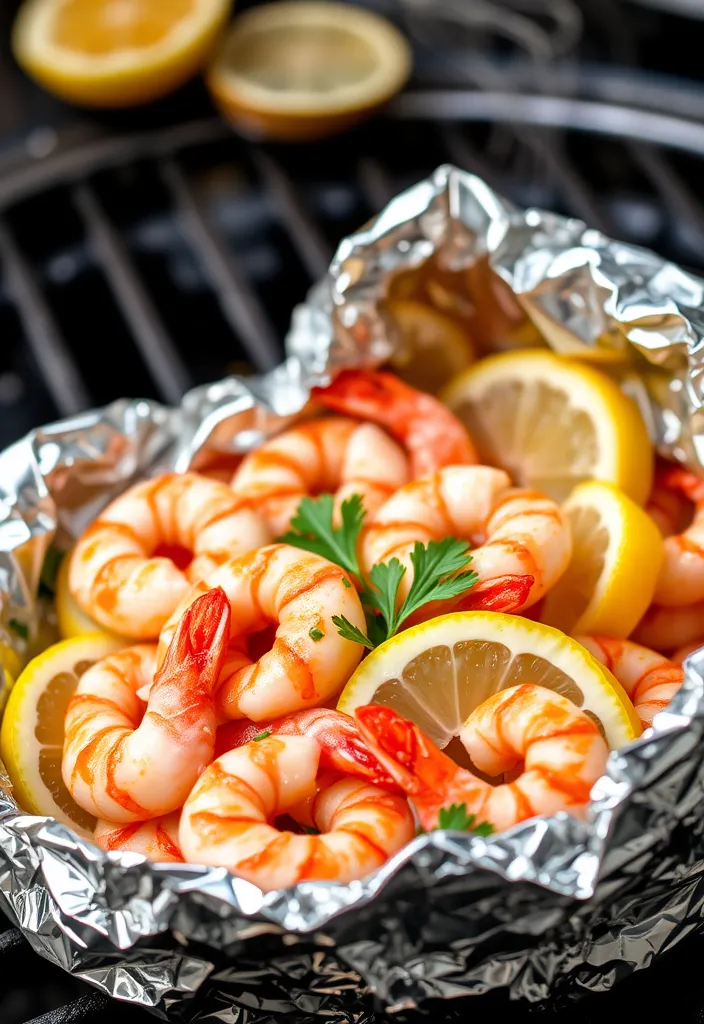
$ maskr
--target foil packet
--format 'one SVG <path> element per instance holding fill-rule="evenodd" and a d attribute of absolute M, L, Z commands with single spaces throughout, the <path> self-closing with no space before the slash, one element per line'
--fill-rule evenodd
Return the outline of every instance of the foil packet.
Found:
<path fill-rule="evenodd" d="M 486 837 L 440 831 L 418 837 L 372 876 L 349 885 L 318 881 L 267 894 L 222 869 L 150 864 L 135 854 L 107 854 L 53 819 L 22 813 L 5 773 L 0 774 L 0 894 L 3 907 L 38 953 L 112 996 L 183 1022 L 372 1021 L 377 1011 L 437 1007 L 437 1001 L 495 992 L 536 1003 L 607 989 L 701 926 L 704 891 L 704 648 L 688 657 L 685 685 L 643 738 L 612 754 L 585 822 L 563 814 L 528 821 L 503 834 Z M 404 362 L 405 354 L 384 307 L 389 293 L 404 295 L 421 284 L 438 308 L 459 312 L 485 348 L 546 344 L 561 352 L 589 348 L 638 400 L 659 451 L 700 471 L 704 462 L 704 415 L 702 411 L 703 283 L 651 253 L 608 239 L 581 223 L 538 210 L 518 210 L 474 176 L 446 165 L 395 199 L 370 224 L 342 242 L 327 275 L 293 314 L 285 362 L 267 376 L 227 380 L 189 392 L 178 409 L 130 399 L 35 431 L 0 455 L 0 641 L 24 658 L 44 642 L 47 607 L 40 599 L 41 572 L 51 545 L 65 548 L 108 501 L 136 480 L 165 470 L 212 467 L 235 459 L 305 412 L 312 386 L 327 383 L 341 368 Z"/>

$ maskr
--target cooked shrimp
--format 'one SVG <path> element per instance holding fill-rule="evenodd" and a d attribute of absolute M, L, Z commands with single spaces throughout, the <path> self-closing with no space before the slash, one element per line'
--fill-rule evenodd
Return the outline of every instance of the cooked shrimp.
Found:
<path fill-rule="evenodd" d="M 664 559 L 652 603 L 659 606 L 678 607 L 691 605 L 704 601 L 704 480 L 694 474 L 679 467 L 672 466 L 660 476 L 659 486 L 685 498 L 694 504 L 694 516 L 690 526 L 680 533 L 674 533 L 664 539 Z"/>
<path fill-rule="evenodd" d="M 403 444 L 411 459 L 411 477 L 416 478 L 446 466 L 473 464 L 477 462 L 476 452 L 465 426 L 439 400 L 404 383 L 390 373 L 359 370 L 349 370 L 341 372 L 327 388 L 313 388 L 312 398 L 317 402 L 340 413 L 361 418 L 383 426 L 395 438 Z"/>
<path fill-rule="evenodd" d="M 194 583 L 227 560 L 270 542 L 271 536 L 257 511 L 242 506 L 228 486 L 193 473 L 165 475 L 133 486 L 109 505 L 78 540 L 71 558 L 69 584 L 72 595 L 85 612 L 106 628 L 136 639 L 156 639 L 163 624 Z"/>
<path fill-rule="evenodd" d="M 194 588 L 164 627 L 160 641 L 160 652 L 169 644 L 180 614 L 197 596 L 221 586 L 228 597 L 232 611 L 232 635 L 228 657 L 221 676 L 217 697 L 219 711 L 227 718 L 246 718 L 259 722 L 321 704 L 340 691 L 361 659 L 362 647 L 339 636 L 330 616 L 342 614 L 362 630 L 366 625 L 359 597 L 342 569 L 319 556 L 282 544 L 267 546 L 226 564 Z M 248 640 L 274 624 L 277 628 L 270 649 L 257 658 Z"/>
<path fill-rule="evenodd" d="M 566 811 L 581 817 L 589 800 L 592 786 L 603 773 L 609 751 L 595 724 L 566 698 L 540 686 L 525 684 L 499 691 L 472 712 L 459 735 L 476 769 L 493 777 L 522 768 L 512 781 L 493 786 L 457 765 L 414 725 L 386 706 L 370 705 L 356 709 L 356 716 L 365 741 L 411 799 L 424 829 L 437 828 L 441 808 L 454 804 L 465 804 L 467 813 L 476 815 L 477 823 L 487 821 L 499 832 L 534 816 Z"/>
<path fill-rule="evenodd" d="M 240 502 L 249 504 L 264 517 L 275 537 L 286 532 L 303 496 L 327 492 L 335 493 L 337 507 L 355 492 L 361 496 L 367 513 L 371 514 L 397 489 L 410 479 L 408 460 L 402 449 L 378 426 L 346 418 L 329 417 L 306 423 L 288 430 L 245 457 L 232 479 L 231 485 Z"/>
<path fill-rule="evenodd" d="M 246 719 L 230 722 L 220 727 L 217 732 L 215 755 L 217 757 L 231 749 L 244 745 L 263 733 L 275 735 L 305 735 L 316 739 L 321 748 L 320 766 L 364 779 L 388 789 L 397 789 L 397 785 L 384 770 L 364 742 L 354 719 L 345 714 L 329 708 L 315 708 L 301 711 L 271 721 L 255 723 Z"/>
<path fill-rule="evenodd" d="M 412 580 L 410 556 L 416 541 L 427 543 L 450 535 L 465 539 L 474 545 L 471 567 L 480 578 L 465 598 L 453 602 L 453 607 L 511 612 L 530 607 L 540 599 L 566 569 L 571 556 L 571 536 L 568 523 L 558 504 L 537 492 L 513 489 L 507 474 L 501 470 L 483 466 L 448 467 L 411 483 L 397 491 L 380 509 L 364 531 L 362 543 L 362 562 L 367 573 L 374 564 L 396 557 L 408 568 L 399 588 L 404 597 Z M 439 607 L 427 605 L 423 610 L 424 619 L 439 613 Z"/>
<path fill-rule="evenodd" d="M 629 697 L 644 728 L 650 727 L 656 714 L 668 705 L 673 696 L 681 686 L 684 679 L 684 672 L 680 667 L 656 652 L 632 642 L 599 636 L 579 636 L 574 638 L 612 672 Z"/>
<path fill-rule="evenodd" d="M 704 601 L 685 607 L 660 607 L 652 604 L 630 637 L 633 641 L 660 652 L 667 652 L 704 638 Z"/>
<path fill-rule="evenodd" d="M 112 822 L 101 820 L 97 823 L 94 834 L 94 841 L 99 847 L 107 852 L 118 851 L 140 854 L 155 862 L 162 863 L 172 863 L 183 862 L 184 858 L 178 845 L 178 831 L 180 812 L 176 812 L 162 818 L 157 818 L 150 821 L 118 825 Z"/>
<path fill-rule="evenodd" d="M 284 888 L 306 880 L 329 879 L 345 883 L 362 878 L 380 866 L 414 836 L 413 817 L 405 797 L 352 778 L 321 780 L 314 800 L 321 747 L 313 738 L 304 736 L 273 736 L 235 749 L 221 756 L 202 775 L 184 805 L 179 834 L 181 848 L 188 861 L 225 867 L 265 891 Z M 297 805 L 303 805 L 303 817 L 310 815 L 320 835 L 302 835 L 277 829 L 272 822 L 283 813 L 297 819 Z"/>
<path fill-rule="evenodd" d="M 222 590 L 214 590 L 190 606 L 179 623 L 161 668 L 155 673 L 156 645 L 143 645 L 123 650 L 96 663 L 82 677 L 67 710 L 62 771 L 64 782 L 77 803 L 89 813 L 116 823 L 139 822 L 166 815 L 182 806 L 198 776 L 213 758 L 216 722 L 213 693 L 225 657 L 230 626 L 230 608 Z M 153 678 L 146 711 L 136 692 Z"/>

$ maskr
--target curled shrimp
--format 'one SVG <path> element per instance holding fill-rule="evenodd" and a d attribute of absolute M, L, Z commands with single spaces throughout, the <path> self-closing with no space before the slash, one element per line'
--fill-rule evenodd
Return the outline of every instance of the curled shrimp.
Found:
<path fill-rule="evenodd" d="M 656 714 L 667 706 L 674 695 L 681 686 L 684 679 L 684 671 L 672 661 L 649 649 L 632 642 L 599 636 L 579 636 L 574 638 L 611 671 L 629 697 L 644 728 L 650 727 Z"/>
<path fill-rule="evenodd" d="M 370 705 L 358 708 L 355 713 L 363 737 L 383 765 L 411 799 L 423 827 L 428 830 L 438 827 L 440 809 L 453 804 L 464 804 L 468 814 L 474 814 L 478 822 L 487 821 L 499 832 L 534 816 L 566 811 L 580 817 L 589 801 L 592 786 L 603 773 L 609 751 L 594 722 L 562 695 L 529 683 L 501 690 L 472 711 L 459 736 L 475 767 L 493 778 L 509 771 L 514 779 L 494 786 L 457 765 L 414 725 L 386 706 Z"/>
<path fill-rule="evenodd" d="M 411 476 L 415 478 L 449 465 L 473 464 L 477 462 L 476 451 L 466 428 L 456 416 L 439 400 L 404 383 L 391 373 L 360 370 L 346 370 L 339 374 L 327 388 L 313 388 L 312 396 L 313 400 L 340 413 L 361 418 L 381 425 L 395 438 L 403 444 L 411 459 Z"/>
<path fill-rule="evenodd" d="M 652 604 L 631 635 L 630 640 L 660 652 L 669 652 L 681 647 L 704 639 L 704 601 L 684 607 L 662 607 Z"/>
<path fill-rule="evenodd" d="M 136 822 L 120 825 L 103 820 L 98 821 L 94 833 L 94 840 L 97 846 L 107 852 L 130 852 L 142 855 L 155 862 L 162 863 L 182 863 L 184 859 L 178 844 L 178 832 L 180 813 L 175 812 L 164 817 L 144 822 Z"/>
<path fill-rule="evenodd" d="M 184 805 L 179 832 L 180 845 L 187 861 L 225 867 L 265 891 L 289 886 L 305 880 L 330 879 L 345 883 L 362 878 L 380 866 L 414 836 L 413 816 L 405 798 L 354 778 L 317 779 L 321 746 L 311 737 L 278 735 L 252 742 L 224 754 L 205 770 Z M 277 829 L 272 822 L 282 814 L 311 821 L 321 834 L 303 835 Z"/>
<path fill-rule="evenodd" d="M 704 480 L 694 474 L 679 467 L 672 466 L 659 476 L 658 491 L 672 491 L 694 504 L 694 515 L 691 524 L 680 533 L 674 533 L 664 538 L 664 558 L 653 600 L 654 605 L 669 607 L 689 606 L 704 601 Z M 661 515 L 659 525 L 664 526 L 665 522 Z"/>
<path fill-rule="evenodd" d="M 323 703 L 340 691 L 362 658 L 361 646 L 340 636 L 330 618 L 337 613 L 347 617 L 361 630 L 366 625 L 359 597 L 343 570 L 321 557 L 284 544 L 267 546 L 226 564 L 196 586 L 166 624 L 160 640 L 160 652 L 170 643 L 181 612 L 198 596 L 220 586 L 226 593 L 232 612 L 232 633 L 227 661 L 223 669 L 217 695 L 219 712 L 226 718 L 247 718 L 259 722 Z M 257 657 L 252 644 L 271 626 L 276 630 L 268 649 Z"/>
<path fill-rule="evenodd" d="M 83 674 L 66 712 L 62 771 L 64 782 L 77 804 L 89 813 L 115 823 L 140 822 L 166 815 L 182 806 L 198 776 L 213 758 L 216 722 L 213 693 L 225 657 L 230 626 L 230 607 L 223 592 L 215 589 L 190 606 L 179 623 L 160 669 L 155 673 L 156 645 L 142 645 L 123 650 L 96 663 Z M 136 692 L 153 678 L 146 707 Z"/>
<path fill-rule="evenodd" d="M 110 504 L 86 530 L 72 552 L 69 573 L 69 590 L 82 609 L 97 622 L 113 631 L 137 639 L 157 639 L 161 627 L 194 583 L 226 560 L 270 542 L 271 537 L 261 517 L 251 509 L 241 506 L 229 486 L 193 473 L 179 474 L 172 473 L 135 485 Z"/>
<path fill-rule="evenodd" d="M 467 595 L 452 607 L 514 612 L 527 608 L 539 601 L 568 566 L 572 549 L 569 525 L 559 506 L 540 493 L 513 489 L 508 475 L 501 470 L 483 466 L 451 466 L 415 481 L 398 490 L 378 511 L 363 533 L 362 560 L 366 573 L 375 564 L 396 557 L 408 568 L 401 582 L 401 595 L 405 596 L 412 581 L 411 554 L 415 543 L 455 536 L 469 541 L 473 546 L 471 567 L 480 578 Z M 440 613 L 436 605 L 423 608 L 423 618 Z"/>
<path fill-rule="evenodd" d="M 379 763 L 364 742 L 354 719 L 344 713 L 328 708 L 314 708 L 297 712 L 271 721 L 255 723 L 246 719 L 227 723 L 218 729 L 215 756 L 250 742 L 262 734 L 281 735 L 303 735 L 315 738 L 321 748 L 320 764 L 322 768 L 331 769 L 363 779 L 387 789 L 397 789 L 397 785 Z"/>
<path fill-rule="evenodd" d="M 303 496 L 327 492 L 335 493 L 337 510 L 345 499 L 356 493 L 362 496 L 365 508 L 370 514 L 398 488 L 410 479 L 408 460 L 402 449 L 379 426 L 341 417 L 327 417 L 294 427 L 277 436 L 245 457 L 232 478 L 231 485 L 240 502 L 249 504 L 264 517 L 275 537 L 286 532 Z"/>

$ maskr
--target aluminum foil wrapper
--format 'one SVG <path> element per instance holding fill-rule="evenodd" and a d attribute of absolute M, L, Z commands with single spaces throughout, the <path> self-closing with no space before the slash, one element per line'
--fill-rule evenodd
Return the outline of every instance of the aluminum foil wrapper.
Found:
<path fill-rule="evenodd" d="M 220 869 L 151 865 L 136 855 L 104 853 L 53 819 L 28 816 L 16 805 L 8 779 L 0 777 L 0 891 L 3 906 L 40 954 L 112 995 L 180 1021 L 373 1020 L 378 1008 L 400 1010 L 497 990 L 537 1003 L 607 988 L 701 926 L 704 894 L 704 650 L 687 659 L 685 684 L 648 733 L 627 748 L 612 753 L 586 822 L 562 814 L 530 821 L 489 839 L 442 831 L 419 837 L 371 877 L 350 885 L 319 881 L 268 894 Z M 42 566 L 51 544 L 65 548 L 108 501 L 136 479 L 170 468 L 212 467 L 254 447 L 306 409 L 311 385 L 324 383 L 343 367 L 370 366 L 404 355 L 383 306 L 389 291 L 422 279 L 437 305 L 464 313 L 472 331 L 488 347 L 546 343 L 563 352 L 591 346 L 611 357 L 608 366 L 639 400 L 659 450 L 700 470 L 704 458 L 702 398 L 703 283 L 648 252 L 613 241 L 577 222 L 536 210 L 519 211 L 471 175 L 443 166 L 430 177 L 394 200 L 375 220 L 341 243 L 328 274 L 294 313 L 284 364 L 265 377 L 227 380 L 189 393 L 178 410 L 130 399 L 36 431 L 0 456 L 0 637 L 23 657 L 46 641 L 46 609 L 38 598 Z"/>

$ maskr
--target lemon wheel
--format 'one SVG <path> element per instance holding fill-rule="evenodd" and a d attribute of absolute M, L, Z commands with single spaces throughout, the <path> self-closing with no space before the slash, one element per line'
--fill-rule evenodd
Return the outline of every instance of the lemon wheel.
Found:
<path fill-rule="evenodd" d="M 191 78 L 206 62 L 231 10 L 231 0 L 65 0 L 26 0 L 17 18 L 13 32 L 13 49 L 18 63 L 45 88 L 70 102 L 93 107 L 127 107 L 149 102 L 166 95 Z"/>
<path fill-rule="evenodd" d="M 278 2 L 255 8 L 236 18 L 205 77 L 215 102 L 235 127 L 254 135 L 291 141 L 318 138 L 343 130 L 374 111 L 400 90 L 411 72 L 411 51 L 405 39 L 388 21 L 362 8 L 334 2 Z"/>
<path fill-rule="evenodd" d="M 121 642 L 103 635 L 78 637 L 58 643 L 31 661 L 21 674 L 10 694 L 0 730 L 0 755 L 10 777 L 15 798 L 23 810 L 31 814 L 51 816 L 85 835 L 91 835 L 96 821 L 75 803 L 63 782 L 61 771 L 65 711 L 81 676 L 91 665 L 126 645 L 126 641 Z"/>
<path fill-rule="evenodd" d="M 540 350 L 526 350 L 492 355 L 475 364 L 448 385 L 440 397 L 467 426 L 483 461 L 504 468 L 519 485 L 537 488 L 559 502 L 565 500 L 577 484 L 593 478 L 617 485 L 641 506 L 648 498 L 652 485 L 654 456 L 646 427 L 636 406 L 605 373 L 589 365 Z"/>
<path fill-rule="evenodd" d="M 580 644 L 553 628 L 517 616 L 488 612 L 461 612 L 441 616 L 397 634 L 371 652 L 348 681 L 339 700 L 337 709 L 351 715 L 358 706 L 375 703 L 393 707 L 398 713 L 417 724 L 439 747 L 447 747 L 458 735 L 470 712 L 499 690 L 523 683 L 534 683 L 564 695 L 593 719 L 613 750 L 641 735 L 641 728 L 631 702 L 616 679 Z"/>

